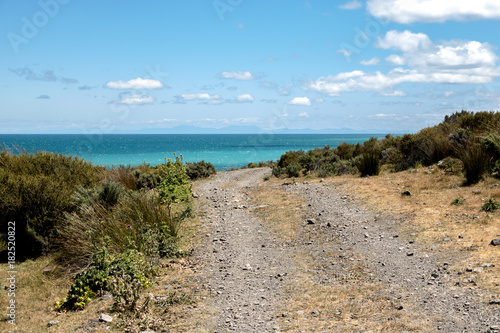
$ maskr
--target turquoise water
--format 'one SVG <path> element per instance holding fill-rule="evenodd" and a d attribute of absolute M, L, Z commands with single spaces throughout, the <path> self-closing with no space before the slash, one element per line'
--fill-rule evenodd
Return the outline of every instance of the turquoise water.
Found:
<path fill-rule="evenodd" d="M 213 164 L 218 171 L 226 170 L 230 168 L 238 168 L 251 162 L 278 160 L 282 154 L 289 150 L 310 149 L 327 145 L 335 147 L 343 142 L 352 143 L 362 143 L 372 136 L 379 137 L 381 135 L 335 134 L 245 134 L 175 135 L 154 134 L 148 135 L 24 135 L 11 134 L 13 135 L 0 135 L 0 146 L 12 149 L 15 153 L 20 148 L 29 152 L 42 151 L 47 151 L 80 157 L 97 165 L 109 166 L 128 165 L 136 166 L 145 162 L 154 165 L 161 164 L 165 157 L 172 158 L 174 152 L 178 156 L 182 154 L 185 162 L 192 162 L 204 160 Z"/>

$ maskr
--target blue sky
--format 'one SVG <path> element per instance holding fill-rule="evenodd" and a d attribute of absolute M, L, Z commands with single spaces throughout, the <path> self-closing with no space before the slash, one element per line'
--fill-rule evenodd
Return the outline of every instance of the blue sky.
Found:
<path fill-rule="evenodd" d="M 499 109 L 500 95 L 499 83 L 500 7 L 498 0 L 356 0 L 352 1 L 316 0 L 214 0 L 151 1 L 42 0 L 38 1 L 0 0 L 0 133 L 90 133 L 139 132 L 146 129 L 168 134 L 168 128 L 184 125 L 215 128 L 230 126 L 252 126 L 273 130 L 281 128 L 302 129 L 350 128 L 355 130 L 383 133 L 413 132 L 438 123 L 448 114 L 464 109 L 472 111 Z"/>

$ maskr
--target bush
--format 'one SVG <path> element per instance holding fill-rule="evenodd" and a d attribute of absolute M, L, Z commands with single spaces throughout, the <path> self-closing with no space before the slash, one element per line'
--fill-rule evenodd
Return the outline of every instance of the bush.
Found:
<path fill-rule="evenodd" d="M 356 166 L 360 172 L 362 177 L 367 176 L 378 175 L 380 171 L 380 163 L 379 156 L 378 152 L 374 149 L 369 150 L 362 154 L 360 159 Z"/>
<path fill-rule="evenodd" d="M 302 169 L 301 165 L 298 163 L 294 163 L 296 162 L 289 164 L 286 168 L 286 173 L 288 177 L 298 177 L 300 176 L 300 172 Z"/>
<path fill-rule="evenodd" d="M 6 233 L 8 221 L 15 221 L 17 235 L 16 240 L 17 258 L 22 259 L 28 257 L 36 257 L 49 250 L 52 244 L 53 239 L 65 212 L 71 212 L 75 208 L 72 201 L 72 195 L 78 187 L 90 188 L 97 184 L 102 178 L 104 168 L 95 167 L 79 158 L 44 152 L 33 154 L 22 153 L 17 156 L 3 150 L 0 154 L 0 192 L 2 196 L 0 203 L 0 229 L 2 233 Z"/>
<path fill-rule="evenodd" d="M 194 180 L 202 178 L 207 178 L 215 174 L 216 174 L 216 170 L 214 166 L 209 162 L 205 162 L 204 160 L 201 160 L 203 161 L 186 163 L 185 168 L 186 168 L 186 172 L 188 176 L 191 180 Z"/>
<path fill-rule="evenodd" d="M 114 298 L 116 305 L 127 310 L 134 310 L 142 290 L 150 286 L 150 282 L 149 278 L 153 277 L 156 273 L 153 266 L 144 258 L 142 254 L 135 250 L 128 250 L 115 256 L 109 253 L 105 247 L 104 247 L 93 256 L 93 261 L 89 267 L 84 271 L 76 275 L 74 283 L 70 287 L 67 297 L 56 303 L 56 307 L 59 311 L 64 310 L 81 310 L 94 298 L 96 294 L 106 291 L 110 291 Z"/>

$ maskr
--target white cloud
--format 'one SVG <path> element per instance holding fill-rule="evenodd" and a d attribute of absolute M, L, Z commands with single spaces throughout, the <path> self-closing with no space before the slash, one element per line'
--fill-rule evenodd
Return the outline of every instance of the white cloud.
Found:
<path fill-rule="evenodd" d="M 407 30 L 401 32 L 394 30 L 392 30 L 387 32 L 384 38 L 378 38 L 378 47 L 385 49 L 395 49 L 400 50 L 404 52 L 413 52 L 420 49 L 426 49 L 430 47 L 432 43 L 428 36 L 422 33 L 413 33 Z"/>
<path fill-rule="evenodd" d="M 376 65 L 380 62 L 380 58 L 376 57 L 372 58 L 368 60 L 364 60 L 360 61 L 361 64 L 367 66 L 372 65 Z"/>
<path fill-rule="evenodd" d="M 415 22 L 443 22 L 449 20 L 464 21 L 486 19 L 500 19 L 500 2 L 496 0 L 438 0 L 367 0 L 367 6 L 368 12 L 375 17 L 394 22 L 407 24 Z"/>
<path fill-rule="evenodd" d="M 352 10 L 360 8 L 362 5 L 359 1 L 355 0 L 353 0 L 339 6 L 339 8 L 348 10 Z"/>
<path fill-rule="evenodd" d="M 111 81 L 105 84 L 107 88 L 118 89 L 133 89 L 137 90 L 144 89 L 155 89 L 162 88 L 163 84 L 157 80 L 137 78 L 138 79 L 134 79 L 127 81 Z"/>
<path fill-rule="evenodd" d="M 299 114 L 298 117 L 307 117 L 305 118 L 309 117 L 309 116 L 307 112 L 303 112 Z"/>
<path fill-rule="evenodd" d="M 290 105 L 305 106 L 310 106 L 311 104 L 310 99 L 306 97 L 295 97 L 290 101 L 286 103 Z"/>
<path fill-rule="evenodd" d="M 251 80 L 255 79 L 255 77 L 251 72 L 247 71 L 241 71 L 233 72 L 235 71 L 231 72 L 223 72 L 219 74 L 218 73 L 218 77 L 228 79 L 242 80 L 243 81 Z"/>
<path fill-rule="evenodd" d="M 216 100 L 220 99 L 220 96 L 218 95 L 211 95 L 207 93 L 196 93 L 192 94 L 183 94 L 179 97 L 182 99 L 186 101 L 199 100 Z"/>
<path fill-rule="evenodd" d="M 403 52 L 399 54 L 392 54 L 385 59 L 390 63 L 399 66 L 386 73 L 378 71 L 369 73 L 359 70 L 321 77 L 315 80 L 304 82 L 302 88 L 306 90 L 312 90 L 332 96 L 339 96 L 342 92 L 357 91 L 378 91 L 384 94 L 388 91 L 394 93 L 394 87 L 403 83 L 445 83 L 474 84 L 487 83 L 500 76 L 500 69 L 496 63 L 498 58 L 489 44 L 475 41 L 446 41 L 441 44 L 435 44 L 424 34 L 418 34 L 407 31 L 400 32 L 396 31 L 388 31 L 384 37 L 378 40 L 378 47 L 397 50 Z"/>
<path fill-rule="evenodd" d="M 339 53 L 340 53 L 346 57 L 349 57 L 352 53 L 351 51 L 344 49 L 340 49 L 336 51 Z"/>
<path fill-rule="evenodd" d="M 119 102 L 118 100 L 117 104 L 119 104 L 138 105 L 145 104 L 151 104 L 154 102 L 154 98 L 150 96 L 145 96 L 137 94 L 133 95 L 124 96 Z"/>
<path fill-rule="evenodd" d="M 405 59 L 399 55 L 393 54 L 386 58 L 386 60 L 394 65 L 396 65 L 400 66 L 405 64 Z"/>
<path fill-rule="evenodd" d="M 254 101 L 254 97 L 249 94 L 244 94 L 237 96 L 236 101 L 242 103 L 250 103 Z"/>
<path fill-rule="evenodd" d="M 381 92 L 380 94 L 384 96 L 397 97 L 403 97 L 407 95 L 404 91 L 396 90 L 388 92 Z"/>

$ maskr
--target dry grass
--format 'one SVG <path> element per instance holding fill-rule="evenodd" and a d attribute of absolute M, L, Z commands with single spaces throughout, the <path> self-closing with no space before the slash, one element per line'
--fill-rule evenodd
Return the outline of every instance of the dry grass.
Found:
<path fill-rule="evenodd" d="M 457 259 L 457 261 L 449 263 L 454 270 L 464 271 L 470 263 L 475 267 L 483 263 L 493 263 L 495 267 L 486 268 L 476 283 L 495 294 L 500 294 L 500 258 L 497 248 L 489 244 L 493 238 L 500 238 L 500 219 L 499 212 L 492 213 L 480 212 L 481 207 L 487 198 L 492 197 L 500 199 L 500 187 L 492 185 L 499 181 L 489 177 L 478 184 L 471 186 L 463 186 L 464 177 L 450 175 L 439 169 L 430 170 L 426 168 L 421 168 L 412 173 L 404 172 L 381 175 L 377 177 L 363 178 L 347 176 L 327 179 L 326 183 L 334 184 L 342 191 L 349 194 L 372 210 L 406 218 L 402 228 L 409 234 L 413 234 L 417 242 L 429 248 L 438 248 L 442 252 Z M 451 205 L 452 201 L 457 198 L 466 198 L 463 205 Z M 401 193 L 407 190 L 411 191 L 411 196 L 402 196 Z"/>

